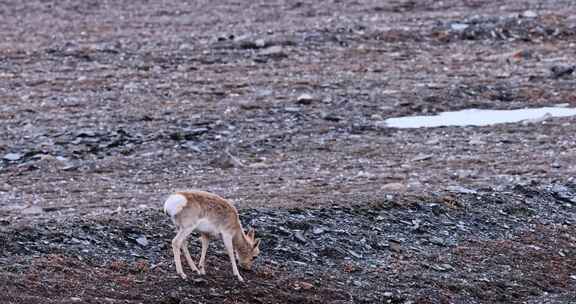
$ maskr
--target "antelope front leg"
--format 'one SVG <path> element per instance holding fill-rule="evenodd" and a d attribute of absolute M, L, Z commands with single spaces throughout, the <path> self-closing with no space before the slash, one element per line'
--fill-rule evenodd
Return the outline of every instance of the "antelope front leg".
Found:
<path fill-rule="evenodd" d="M 223 235 L 223 241 L 230 259 L 232 265 L 233 273 L 239 280 L 239 281 L 244 282 L 244 280 L 240 274 L 237 267 L 235 258 L 234 253 L 233 244 L 231 235 Z"/>
<path fill-rule="evenodd" d="M 200 238 L 202 244 L 202 248 L 201 255 L 199 263 L 199 273 L 203 275 L 206 273 L 205 270 L 205 260 L 209 242 L 209 235 L 207 234 L 202 233 L 200 237 Z"/>

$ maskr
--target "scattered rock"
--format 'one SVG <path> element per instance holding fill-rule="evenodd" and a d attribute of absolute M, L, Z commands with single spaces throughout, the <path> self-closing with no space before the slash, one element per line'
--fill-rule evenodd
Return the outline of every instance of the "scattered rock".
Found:
<path fill-rule="evenodd" d="M 343 118 L 339 116 L 332 113 L 324 113 L 322 116 L 323 119 L 327 121 L 338 122 L 340 122 L 342 119 Z"/>
<path fill-rule="evenodd" d="M 487 143 L 481 139 L 483 138 L 474 136 L 474 137 L 471 138 L 468 143 L 471 145 L 483 145 Z"/>
<path fill-rule="evenodd" d="M 251 110 L 260 109 L 261 107 L 261 102 L 254 100 L 243 100 L 239 102 L 238 103 L 240 108 L 244 110 Z"/>
<path fill-rule="evenodd" d="M 205 279 L 201 278 L 193 278 L 191 281 L 195 284 L 199 285 L 203 285 L 208 283 L 209 282 Z"/>
<path fill-rule="evenodd" d="M 36 215 L 44 213 L 44 209 L 38 206 L 33 205 L 26 208 L 20 210 L 20 213 L 26 215 Z"/>
<path fill-rule="evenodd" d="M 266 89 L 257 89 L 254 93 L 255 97 L 260 99 L 261 98 L 266 98 L 272 96 L 274 92 L 272 91 L 274 90 Z"/>
<path fill-rule="evenodd" d="M 1 185 L 0 183 L 0 192 L 6 192 L 11 191 L 12 188 L 10 184 L 6 183 L 2 183 Z"/>
<path fill-rule="evenodd" d="M 296 113 L 301 111 L 301 109 L 297 107 L 285 107 L 284 110 L 285 111 L 289 113 Z"/>
<path fill-rule="evenodd" d="M 179 46 L 179 50 L 184 51 L 189 51 L 194 49 L 193 45 L 188 43 L 184 43 Z"/>
<path fill-rule="evenodd" d="M 16 161 L 21 159 L 24 155 L 19 153 L 9 153 L 3 156 L 4 161 L 5 160 L 12 161 Z"/>
<path fill-rule="evenodd" d="M 449 186 L 445 188 L 447 191 L 455 193 L 470 194 L 475 194 L 478 192 L 475 190 L 460 186 Z"/>
<path fill-rule="evenodd" d="M 393 192 L 404 192 L 407 190 L 407 186 L 405 184 L 401 183 L 386 183 L 388 184 L 384 184 L 381 188 L 382 191 Z"/>
<path fill-rule="evenodd" d="M 302 231 L 296 231 L 294 234 L 294 236 L 299 242 L 304 244 L 308 242 L 308 241 L 305 237 Z"/>
<path fill-rule="evenodd" d="M 254 43 L 256 48 L 263 48 L 268 45 L 267 44 L 265 40 L 261 38 L 256 40 L 255 41 Z"/>
<path fill-rule="evenodd" d="M 352 286 L 353 285 L 357 287 L 361 287 L 365 285 L 363 281 L 357 280 L 353 280 L 352 282 Z"/>
<path fill-rule="evenodd" d="M 434 236 L 429 239 L 430 243 L 440 246 L 446 246 L 446 243 L 444 239 Z"/>
<path fill-rule="evenodd" d="M 559 26 L 553 23 L 547 24 L 540 21 L 536 12 L 530 11 L 526 11 L 522 13 L 508 16 L 487 16 L 473 15 L 461 21 L 451 21 L 445 22 L 436 28 L 436 37 L 443 41 L 450 41 L 454 39 L 467 40 L 505 40 L 518 41 L 516 40 L 528 41 L 540 39 L 548 37 L 556 37 L 565 33 L 571 33 L 571 29 L 566 26 Z"/>
<path fill-rule="evenodd" d="M 147 240 L 146 236 L 141 236 L 139 237 L 135 240 L 139 245 L 140 245 L 145 247 L 149 245 L 149 241 Z"/>
<path fill-rule="evenodd" d="M 299 104 L 308 105 L 312 103 L 312 102 L 316 100 L 313 96 L 307 93 L 304 93 L 297 97 L 297 103 Z"/>
<path fill-rule="evenodd" d="M 430 267 L 435 270 L 444 272 L 451 271 L 455 270 L 454 267 L 448 264 L 434 264 L 430 266 Z"/>
<path fill-rule="evenodd" d="M 551 78 L 556 79 L 571 75 L 574 71 L 576 67 L 576 66 L 572 65 L 573 66 L 559 65 L 555 65 L 550 68 L 551 74 Z"/>
<path fill-rule="evenodd" d="M 314 227 L 312 231 L 314 233 L 312 234 L 320 235 L 318 234 L 322 234 L 327 231 L 325 230 L 327 229 L 325 229 L 321 227 Z"/>
<path fill-rule="evenodd" d="M 279 59 L 288 57 L 288 56 L 283 47 L 278 45 L 276 45 L 264 49 L 259 52 L 259 55 L 262 56 L 274 58 Z"/>
<path fill-rule="evenodd" d="M 124 85 L 123 88 L 124 90 L 129 91 L 136 91 L 139 87 L 139 85 L 138 84 L 134 82 L 130 82 L 130 83 Z"/>
<path fill-rule="evenodd" d="M 294 261 L 296 260 L 292 261 L 291 262 L 293 263 L 300 266 L 308 266 L 308 264 L 304 262 L 300 261 Z"/>
<path fill-rule="evenodd" d="M 552 192 L 555 197 L 561 200 L 572 203 L 576 203 L 576 191 L 572 191 L 567 187 L 563 185 L 556 184 L 550 187 L 550 191 Z"/>
<path fill-rule="evenodd" d="M 389 241 L 388 245 L 390 250 L 394 252 L 399 253 L 403 252 L 403 249 L 401 245 L 401 242 L 396 240 L 389 240 Z"/>
<path fill-rule="evenodd" d="M 315 286 L 313 284 L 306 282 L 300 282 L 299 284 L 302 289 L 307 290 L 311 289 Z"/>
<path fill-rule="evenodd" d="M 362 255 L 352 250 L 348 250 L 348 251 L 350 254 L 351 255 L 356 258 L 358 259 L 362 258 Z"/>
<path fill-rule="evenodd" d="M 468 27 L 469 29 L 469 25 L 464 23 L 459 23 L 458 22 L 450 24 L 450 28 L 455 31 L 459 31 L 458 32 L 466 30 Z"/>
<path fill-rule="evenodd" d="M 527 18 L 534 18 L 538 17 L 538 14 L 536 12 L 529 10 L 522 12 L 521 15 L 522 17 Z"/>
<path fill-rule="evenodd" d="M 188 140 L 193 140 L 206 133 L 210 130 L 209 129 L 205 127 L 201 127 L 197 128 L 183 128 L 179 130 L 175 131 L 174 131 L 169 135 L 170 139 L 177 141 Z"/>
<path fill-rule="evenodd" d="M 430 159 L 435 155 L 429 154 L 419 154 L 410 161 L 415 162 L 417 162 L 426 160 Z"/>

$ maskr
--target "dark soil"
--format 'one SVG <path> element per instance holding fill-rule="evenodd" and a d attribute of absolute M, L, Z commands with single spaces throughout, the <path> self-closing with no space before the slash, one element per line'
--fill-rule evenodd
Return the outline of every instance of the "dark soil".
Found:
<path fill-rule="evenodd" d="M 553 299 L 559 304 L 574 296 L 576 240 L 574 226 L 576 219 L 572 204 L 576 202 L 576 186 L 558 186 L 551 187 L 517 187 L 504 192 L 483 191 L 478 193 L 422 198 L 389 199 L 377 197 L 345 206 L 328 206 L 316 209 L 242 209 L 241 219 L 245 224 L 256 229 L 263 242 L 263 250 L 255 269 L 244 274 L 247 283 L 237 283 L 219 242 L 213 242 L 207 276 L 192 275 L 186 282 L 174 273 L 169 241 L 175 234 L 167 217 L 157 210 L 134 210 L 101 216 L 89 216 L 50 220 L 5 228 L 0 235 L 2 245 L 0 275 L 6 301 L 34 303 L 49 299 L 54 302 L 138 302 L 183 303 L 189 302 L 254 303 L 324 303 L 328 302 L 381 303 L 407 303 L 542 302 Z M 192 243 L 193 252 L 199 252 L 197 241 Z"/>
<path fill-rule="evenodd" d="M 481 127 L 445 127 L 425 129 L 396 129 L 385 126 L 386 118 L 471 108 L 504 109 L 557 105 L 576 106 L 575 76 L 576 6 L 570 1 L 269 1 L 30 1 L 2 1 L 0 60 L 0 303 L 576 303 L 576 120 L 572 117 Z M 252 272 L 242 272 L 247 283 L 237 283 L 219 241 L 212 241 L 206 277 L 190 274 L 187 282 L 176 276 L 169 247 L 174 231 L 167 217 L 159 212 L 164 198 L 172 191 L 193 188 L 212 191 L 236 202 L 245 226 L 255 227 L 262 240 L 262 255 Z M 199 242 L 191 241 L 192 253 L 197 254 Z"/>

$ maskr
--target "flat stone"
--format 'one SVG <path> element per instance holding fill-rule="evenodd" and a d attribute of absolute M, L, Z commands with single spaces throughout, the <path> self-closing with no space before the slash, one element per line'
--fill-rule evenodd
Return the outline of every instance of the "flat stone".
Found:
<path fill-rule="evenodd" d="M 399 183 L 386 183 L 388 184 L 384 184 L 381 188 L 382 191 L 397 192 L 402 192 L 406 191 L 407 187 L 405 184 Z"/>
<path fill-rule="evenodd" d="M 470 194 L 475 194 L 478 192 L 475 190 L 471 189 L 460 186 L 449 186 L 445 188 L 447 191 L 455 193 Z"/>
<path fill-rule="evenodd" d="M 300 242 L 303 243 L 307 243 L 307 239 L 304 236 L 303 232 L 301 231 L 297 231 L 294 233 L 294 237 Z"/>
<path fill-rule="evenodd" d="M 414 162 L 415 162 L 427 160 L 433 158 L 433 155 L 431 154 L 420 154 L 418 155 L 411 160 Z"/>
<path fill-rule="evenodd" d="M 144 246 L 148 246 L 149 244 L 149 242 L 145 236 L 141 236 L 137 238 L 136 241 L 139 245 Z"/>
<path fill-rule="evenodd" d="M 324 228 L 320 227 L 316 227 L 314 228 L 313 228 L 312 232 L 317 235 L 319 234 L 323 234 L 326 230 Z"/>
<path fill-rule="evenodd" d="M 263 56 L 278 57 L 287 57 L 287 55 L 283 47 L 279 46 L 273 46 L 266 48 L 259 52 L 259 54 Z"/>
<path fill-rule="evenodd" d="M 266 41 L 263 39 L 261 38 L 254 41 L 256 47 L 259 48 L 264 48 L 266 45 Z"/>
<path fill-rule="evenodd" d="M 285 111 L 290 113 L 294 113 L 302 111 L 300 110 L 302 109 L 295 107 L 287 107 L 283 109 L 285 110 Z"/>
<path fill-rule="evenodd" d="M 299 284 L 302 289 L 307 290 L 311 289 L 315 286 L 313 284 L 306 282 L 300 282 Z"/>
<path fill-rule="evenodd" d="M 21 159 L 23 156 L 23 154 L 17 153 L 9 153 L 5 155 L 4 155 L 3 159 L 6 160 L 11 161 L 15 161 Z"/>
<path fill-rule="evenodd" d="M 297 97 L 297 103 L 307 105 L 312 103 L 315 99 L 311 94 L 305 93 Z"/>
<path fill-rule="evenodd" d="M 538 14 L 536 12 L 529 10 L 525 11 L 521 14 L 522 17 L 527 18 L 534 18 L 538 17 Z"/>
<path fill-rule="evenodd" d="M 469 26 L 468 24 L 460 23 L 452 23 L 450 26 L 451 29 L 455 31 L 462 31 L 466 30 Z"/>
<path fill-rule="evenodd" d="M 22 214 L 29 215 L 35 215 L 40 214 L 44 212 L 43 208 L 42 208 L 38 206 L 31 206 L 27 208 L 21 209 L 20 213 Z"/>

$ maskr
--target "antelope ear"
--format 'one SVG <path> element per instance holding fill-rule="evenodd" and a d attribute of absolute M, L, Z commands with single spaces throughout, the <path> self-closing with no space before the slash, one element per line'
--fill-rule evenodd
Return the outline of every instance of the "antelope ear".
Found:
<path fill-rule="evenodd" d="M 247 236 L 251 239 L 253 240 L 255 236 L 255 232 L 253 228 L 251 228 L 248 232 Z"/>
<path fill-rule="evenodd" d="M 256 239 L 254 243 L 253 248 L 258 248 L 260 244 L 261 240 L 260 239 Z"/>

